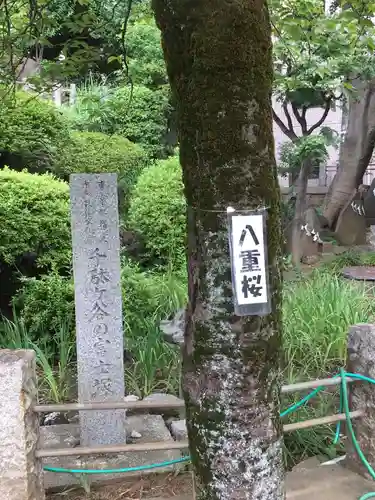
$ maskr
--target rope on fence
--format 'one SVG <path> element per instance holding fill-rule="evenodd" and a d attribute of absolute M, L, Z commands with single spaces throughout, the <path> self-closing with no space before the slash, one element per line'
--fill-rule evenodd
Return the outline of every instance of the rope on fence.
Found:
<path fill-rule="evenodd" d="M 375 379 L 370 378 L 359 374 L 347 373 L 344 369 L 340 369 L 340 373 L 331 378 L 333 380 L 340 379 L 340 413 L 344 411 L 346 424 L 356 452 L 372 478 L 375 482 L 375 471 L 367 460 L 360 447 L 353 428 L 352 417 L 349 406 L 347 383 L 353 380 L 364 381 L 375 385 Z M 154 464 L 135 467 L 116 469 L 70 469 L 45 466 L 43 470 L 56 473 L 85 474 L 89 475 L 94 474 L 108 474 L 132 472 L 161 468 L 181 463 L 190 461 L 190 455 L 179 459 Z M 284 417 L 296 411 L 307 403 L 327 386 L 321 385 L 312 391 L 299 401 L 280 413 L 280 417 Z M 336 428 L 335 438 L 334 442 L 335 444 L 339 441 L 341 426 L 341 421 L 338 421 Z M 375 492 L 371 492 L 362 496 L 359 500 L 368 500 L 375 497 Z"/>

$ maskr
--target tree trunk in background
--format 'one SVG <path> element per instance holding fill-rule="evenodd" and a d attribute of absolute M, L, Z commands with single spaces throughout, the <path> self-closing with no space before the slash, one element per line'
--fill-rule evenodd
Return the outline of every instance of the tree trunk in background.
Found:
<path fill-rule="evenodd" d="M 282 430 L 279 418 L 281 325 L 280 321 L 281 301 L 280 260 L 281 256 L 280 197 L 274 153 L 270 94 L 272 79 L 271 33 L 266 2 L 261 0 L 153 0 L 157 23 L 160 27 L 169 78 L 178 103 L 180 153 L 188 210 L 188 248 L 189 302 L 186 318 L 183 388 L 186 404 L 189 439 L 199 498 L 213 500 L 280 500 L 285 498 L 282 457 Z M 273 313 L 265 317 L 236 317 L 233 305 L 226 211 L 227 205 L 239 209 L 253 209 L 265 206 L 269 208 L 268 231 L 270 282 L 272 291 Z"/>
<path fill-rule="evenodd" d="M 354 81 L 353 86 L 358 90 L 349 99 L 349 112 L 346 135 L 340 149 L 339 166 L 331 187 L 328 192 L 323 206 L 323 215 L 327 221 L 330 228 L 334 229 L 335 224 L 340 213 L 353 194 L 356 188 L 362 183 L 362 179 L 365 172 L 371 159 L 375 142 L 375 79 L 370 82 Z"/>
<path fill-rule="evenodd" d="M 295 185 L 296 189 L 296 197 L 295 212 L 292 225 L 292 240 L 291 245 L 292 257 L 292 261 L 295 266 L 299 267 L 301 262 L 302 254 L 301 240 L 302 234 L 301 227 L 305 221 L 305 217 L 307 193 L 308 178 L 312 166 L 310 161 L 306 160 L 302 165 Z"/>

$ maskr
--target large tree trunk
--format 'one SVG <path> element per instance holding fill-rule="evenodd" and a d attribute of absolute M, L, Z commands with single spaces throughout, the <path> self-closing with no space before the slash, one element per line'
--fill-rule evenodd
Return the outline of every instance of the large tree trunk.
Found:
<path fill-rule="evenodd" d="M 270 27 L 266 2 L 261 0 L 153 0 L 157 23 L 161 29 L 169 79 L 178 103 L 181 160 L 188 210 L 188 250 L 189 302 L 186 319 L 183 385 L 186 407 L 190 448 L 199 497 L 203 499 L 219 499 L 280 500 L 285 497 L 282 458 L 282 431 L 279 417 L 281 328 L 280 260 L 281 256 L 280 197 L 274 153 L 270 96 L 271 92 L 272 70 Z M 273 313 L 267 316 L 238 317 L 234 314 L 228 241 L 226 209 L 229 205 L 239 209 L 268 208 L 268 250 Z"/>
<path fill-rule="evenodd" d="M 356 91 L 349 99 L 349 112 L 346 135 L 340 149 L 339 165 L 337 173 L 326 197 L 323 208 L 323 214 L 328 223 L 329 227 L 333 230 L 340 212 L 347 203 L 355 190 L 362 182 L 363 176 L 371 159 L 375 142 L 375 79 L 370 82 L 357 81 L 353 82 Z"/>

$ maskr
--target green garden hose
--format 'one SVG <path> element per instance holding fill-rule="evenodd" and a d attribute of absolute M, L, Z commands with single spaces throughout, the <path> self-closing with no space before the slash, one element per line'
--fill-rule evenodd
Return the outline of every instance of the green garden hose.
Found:
<path fill-rule="evenodd" d="M 346 377 L 352 378 L 375 384 L 375 379 L 370 378 L 359 374 L 348 373 L 342 368 L 339 374 L 331 378 L 336 378 L 341 377 L 340 392 L 340 414 L 343 410 L 346 416 L 346 420 L 347 428 L 355 449 L 360 459 L 375 482 L 375 472 L 364 455 L 360 447 L 355 435 L 351 419 L 348 398 L 347 382 Z M 60 473 L 83 474 L 87 475 L 98 474 L 108 474 L 133 472 L 156 469 L 190 461 L 190 457 L 186 456 L 178 459 L 147 465 L 126 468 L 110 469 L 72 469 L 58 468 L 45 465 L 44 470 L 49 472 Z M 299 401 L 280 413 L 280 417 L 284 417 L 297 410 L 303 406 L 326 387 L 320 386 Z M 340 436 L 341 423 L 339 422 L 336 428 L 335 441 L 333 442 L 337 443 Z M 359 500 L 367 500 L 375 497 L 375 492 L 371 492 L 362 496 Z"/>

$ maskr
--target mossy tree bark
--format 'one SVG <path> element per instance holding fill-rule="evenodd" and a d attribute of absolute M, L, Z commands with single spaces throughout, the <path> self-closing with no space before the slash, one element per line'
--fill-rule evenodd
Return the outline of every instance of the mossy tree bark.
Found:
<path fill-rule="evenodd" d="M 280 275 L 281 239 L 279 206 L 280 198 L 274 154 L 270 95 L 272 82 L 271 33 L 266 2 L 262 0 L 153 0 L 156 19 L 160 28 L 170 82 L 178 103 L 180 153 L 188 210 L 188 246 L 189 302 L 186 321 L 183 386 L 186 403 L 190 449 L 197 482 L 197 491 L 201 499 L 226 499 L 279 500 L 284 498 L 282 455 L 282 431 L 279 418 L 280 372 L 279 368 L 281 336 L 280 331 L 281 286 Z M 226 213 L 227 205 L 243 210 L 268 206 L 268 251 L 273 308 L 272 314 L 265 317 L 237 317 L 234 313 L 231 282 Z"/>

